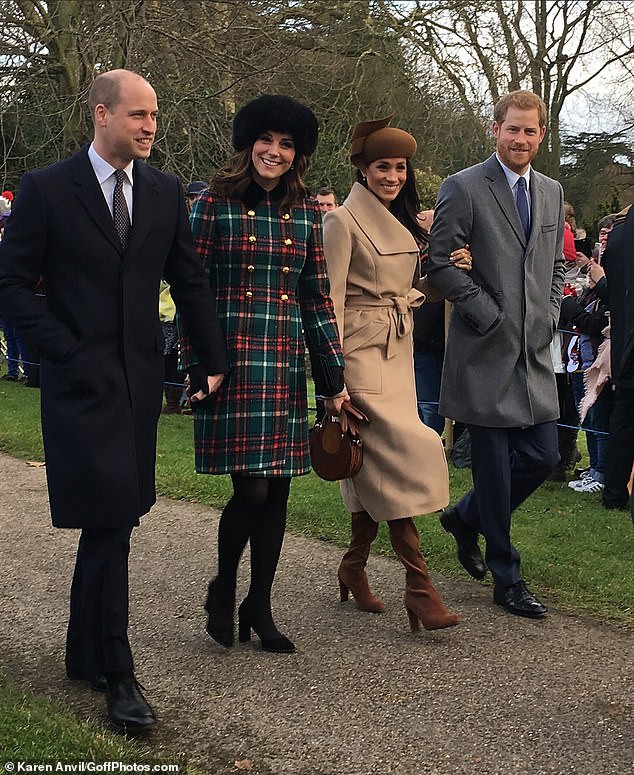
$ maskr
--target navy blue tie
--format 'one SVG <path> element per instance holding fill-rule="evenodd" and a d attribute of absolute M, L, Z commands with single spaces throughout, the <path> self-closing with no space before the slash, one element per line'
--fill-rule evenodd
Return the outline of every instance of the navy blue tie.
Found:
<path fill-rule="evenodd" d="M 521 223 L 523 227 L 526 239 L 528 241 L 531 229 L 529 211 L 527 197 L 526 181 L 524 177 L 519 177 L 516 189 L 516 204 Z"/>

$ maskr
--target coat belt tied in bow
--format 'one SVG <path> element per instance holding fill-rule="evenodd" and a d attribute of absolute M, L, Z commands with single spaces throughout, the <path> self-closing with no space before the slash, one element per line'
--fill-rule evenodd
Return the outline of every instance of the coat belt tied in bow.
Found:
<path fill-rule="evenodd" d="M 390 360 L 396 353 L 397 340 L 412 334 L 413 318 L 410 311 L 422 305 L 426 297 L 424 293 L 413 288 L 404 296 L 397 296 L 389 298 L 349 297 L 346 301 L 346 307 L 358 309 L 389 308 L 389 327 L 386 345 L 386 357 Z"/>

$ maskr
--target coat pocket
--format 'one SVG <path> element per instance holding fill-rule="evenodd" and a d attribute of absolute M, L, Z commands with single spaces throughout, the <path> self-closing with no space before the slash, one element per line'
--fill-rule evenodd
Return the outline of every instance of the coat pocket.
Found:
<path fill-rule="evenodd" d="M 378 394 L 382 392 L 382 386 L 383 356 L 388 327 L 384 322 L 373 320 L 364 325 L 349 336 L 344 338 L 343 346 L 345 365 L 344 378 L 346 386 L 349 392 L 354 393 L 360 392 Z"/>
<path fill-rule="evenodd" d="M 351 327 L 348 324 L 349 321 L 347 317 L 345 328 L 346 330 L 343 344 L 344 358 L 361 348 L 363 348 L 373 345 L 377 345 L 386 338 L 389 323 L 376 320 L 371 320 L 363 324 L 359 327 L 354 327 L 352 331 L 348 333 Z"/>

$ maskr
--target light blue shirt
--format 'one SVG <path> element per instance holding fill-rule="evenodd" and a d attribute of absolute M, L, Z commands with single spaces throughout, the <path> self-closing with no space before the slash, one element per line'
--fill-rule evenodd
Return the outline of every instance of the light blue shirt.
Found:
<path fill-rule="evenodd" d="M 496 158 L 504 172 L 508 183 L 513 195 L 514 200 L 516 199 L 517 189 L 517 184 L 520 177 L 524 177 L 526 184 L 526 195 L 529 215 L 530 217 L 531 211 L 530 182 L 530 175 L 531 169 L 530 165 L 525 173 L 521 176 L 506 166 L 501 160 L 496 151 Z"/>
<path fill-rule="evenodd" d="M 113 214 L 113 197 L 116 180 L 115 177 L 115 168 L 98 154 L 91 143 L 88 152 L 88 156 L 111 214 Z M 132 224 L 133 196 L 133 161 L 131 161 L 128 166 L 124 168 L 126 176 L 123 186 L 123 191 L 130 216 L 130 221 Z"/>

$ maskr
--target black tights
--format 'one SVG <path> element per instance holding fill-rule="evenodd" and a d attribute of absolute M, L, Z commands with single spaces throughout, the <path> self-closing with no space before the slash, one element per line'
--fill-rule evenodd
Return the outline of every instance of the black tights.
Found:
<path fill-rule="evenodd" d="M 255 477 L 238 474 L 231 474 L 234 492 L 221 514 L 218 535 L 218 580 L 220 587 L 229 592 L 235 589 L 238 566 L 247 541 L 250 541 L 251 566 L 251 581 L 247 597 L 250 609 L 267 620 L 260 623 L 267 631 L 273 625 L 270 604 L 271 591 L 283 541 L 286 523 L 287 504 L 291 481 L 290 477 L 278 478 Z"/>

